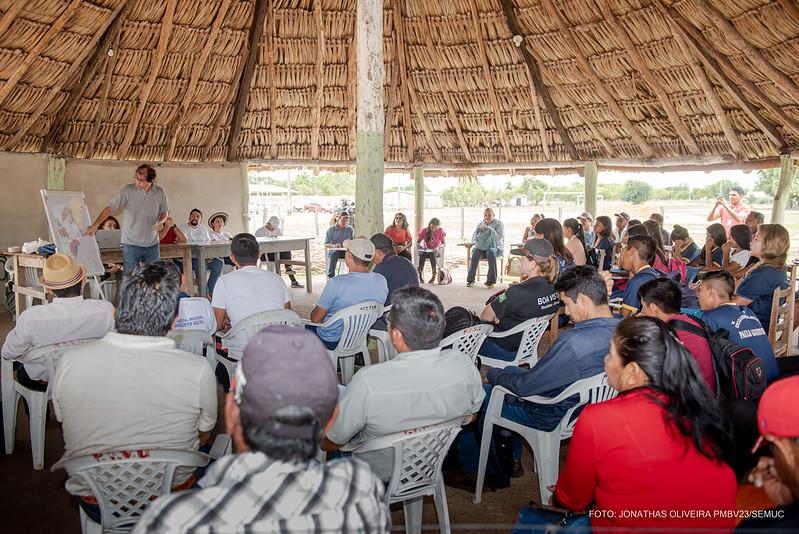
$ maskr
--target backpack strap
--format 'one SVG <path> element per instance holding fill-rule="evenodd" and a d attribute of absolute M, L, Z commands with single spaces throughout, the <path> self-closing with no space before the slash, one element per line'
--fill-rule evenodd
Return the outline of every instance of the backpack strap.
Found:
<path fill-rule="evenodd" d="M 673 319 L 668 322 L 676 330 L 680 330 L 688 332 L 701 337 L 707 340 L 709 337 L 707 333 L 704 328 L 699 327 L 686 321 L 678 319 Z"/>

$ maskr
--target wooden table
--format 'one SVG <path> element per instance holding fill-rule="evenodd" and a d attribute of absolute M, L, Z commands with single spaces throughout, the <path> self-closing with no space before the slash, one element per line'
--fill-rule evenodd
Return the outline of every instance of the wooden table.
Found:
<path fill-rule="evenodd" d="M 168 245 L 160 244 L 160 255 L 161 259 L 181 259 L 184 265 L 191 265 L 192 247 L 187 244 L 170 244 Z M 123 257 L 121 248 L 113 249 L 100 249 L 101 260 L 105 264 L 124 264 Z M 183 290 L 190 295 L 193 294 L 193 270 L 184 268 L 184 277 Z"/>
<path fill-rule="evenodd" d="M 274 272 L 279 273 L 279 268 L 281 261 L 279 257 L 280 252 L 299 250 L 303 250 L 305 255 L 304 262 L 296 264 L 304 264 L 306 273 L 306 289 L 307 293 L 312 293 L 312 283 L 310 241 L 314 237 L 297 237 L 282 236 L 278 237 L 256 237 L 261 253 L 274 253 L 274 261 L 270 262 L 273 266 Z M 198 283 L 200 295 L 205 297 L 207 293 L 205 281 L 206 275 L 206 261 L 210 259 L 228 257 L 231 253 L 231 240 L 221 240 L 205 243 L 196 243 L 190 244 L 192 251 L 192 256 L 198 260 Z"/>

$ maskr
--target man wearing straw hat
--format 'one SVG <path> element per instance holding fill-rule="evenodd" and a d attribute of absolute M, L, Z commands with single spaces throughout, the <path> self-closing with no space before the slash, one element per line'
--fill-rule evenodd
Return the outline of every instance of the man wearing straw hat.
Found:
<path fill-rule="evenodd" d="M 12 360 L 24 359 L 24 354 L 32 348 L 64 342 L 102 337 L 114 327 L 114 308 L 109 302 L 102 300 L 86 300 L 81 296 L 86 277 L 85 269 L 70 256 L 61 253 L 57 253 L 46 259 L 40 282 L 48 295 L 54 296 L 52 304 L 29 307 L 18 317 L 15 327 L 6 337 L 2 349 L 2 357 Z M 49 379 L 47 365 L 43 360 L 17 363 L 17 380 L 23 385 L 32 389 L 44 390 Z"/>
<path fill-rule="evenodd" d="M 127 275 L 140 263 L 148 263 L 160 259 L 159 234 L 168 216 L 168 207 L 166 195 L 163 189 L 154 183 L 156 179 L 156 170 L 149 165 L 143 164 L 137 168 L 134 178 L 135 182 L 122 187 L 114 198 L 110 200 L 107 206 L 87 230 L 87 235 L 94 235 L 108 216 L 121 209 L 125 209 L 125 216 L 121 238 L 124 268 L 123 275 Z"/>

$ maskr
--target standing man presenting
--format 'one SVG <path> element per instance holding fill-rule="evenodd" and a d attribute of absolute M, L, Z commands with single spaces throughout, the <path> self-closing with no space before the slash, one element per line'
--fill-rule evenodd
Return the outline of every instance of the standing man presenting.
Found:
<path fill-rule="evenodd" d="M 744 189 L 737 185 L 731 188 L 729 194 L 729 203 L 720 195 L 716 200 L 714 206 L 707 218 L 709 222 L 719 219 L 725 229 L 729 238 L 731 226 L 739 224 L 745 224 L 751 209 L 744 201 Z"/>
<path fill-rule="evenodd" d="M 473 246 L 467 277 L 467 287 L 473 287 L 478 265 L 481 258 L 486 258 L 488 263 L 488 272 L 485 285 L 490 288 L 496 283 L 497 271 L 496 258 L 503 255 L 504 226 L 502 222 L 495 218 L 492 208 L 485 208 L 484 213 L 484 218 L 474 231 L 472 238 Z"/>
<path fill-rule="evenodd" d="M 121 209 L 125 209 L 125 216 L 121 236 L 124 269 L 123 276 L 127 276 L 140 262 L 144 264 L 160 260 L 159 232 L 163 229 L 164 223 L 168 216 L 168 207 L 166 195 L 163 189 L 154 183 L 156 179 L 156 169 L 144 163 L 136 169 L 135 182 L 124 186 L 110 201 L 87 231 L 87 235 L 94 235 L 104 221 L 111 215 Z"/>

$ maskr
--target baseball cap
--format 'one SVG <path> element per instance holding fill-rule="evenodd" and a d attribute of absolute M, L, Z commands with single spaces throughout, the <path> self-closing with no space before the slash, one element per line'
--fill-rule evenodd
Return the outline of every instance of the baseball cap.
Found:
<path fill-rule="evenodd" d="M 626 220 L 628 221 L 631 219 L 630 215 L 626 212 L 620 212 L 613 215 L 617 217 L 622 217 Z"/>
<path fill-rule="evenodd" d="M 276 216 L 272 216 L 268 219 L 268 223 L 275 228 L 279 228 L 280 224 L 280 219 Z"/>
<path fill-rule="evenodd" d="M 542 261 L 547 259 L 554 254 L 554 249 L 552 245 L 549 241 L 544 239 L 535 238 L 527 241 L 522 248 L 513 249 L 509 252 L 514 255 L 521 255 L 535 260 Z"/>
<path fill-rule="evenodd" d="M 289 438 L 311 439 L 321 431 L 334 412 L 338 398 L 337 380 L 331 360 L 323 344 L 313 332 L 287 325 L 271 325 L 259 331 L 248 343 L 235 375 L 234 398 L 240 408 L 242 416 L 275 436 Z M 290 425 L 275 420 L 274 415 L 280 410 L 289 406 L 310 408 L 317 417 L 313 423 L 303 425 Z"/>
<path fill-rule="evenodd" d="M 766 433 L 781 437 L 799 437 L 799 412 L 796 408 L 799 403 L 799 376 L 792 376 L 775 382 L 768 387 L 760 399 L 757 412 L 757 421 L 760 437 L 752 449 L 753 454 L 762 444 Z"/>
<path fill-rule="evenodd" d="M 375 246 L 370 240 L 363 237 L 345 240 L 343 243 L 343 247 L 351 252 L 355 257 L 365 261 L 370 261 L 373 259 L 375 251 Z"/>
<path fill-rule="evenodd" d="M 383 233 L 375 233 L 370 239 L 375 248 L 381 250 L 393 250 L 393 241 L 390 237 Z"/>
<path fill-rule="evenodd" d="M 593 222 L 593 218 L 591 214 L 587 212 L 584 212 L 575 218 L 580 219 L 585 219 L 592 220 Z"/>

